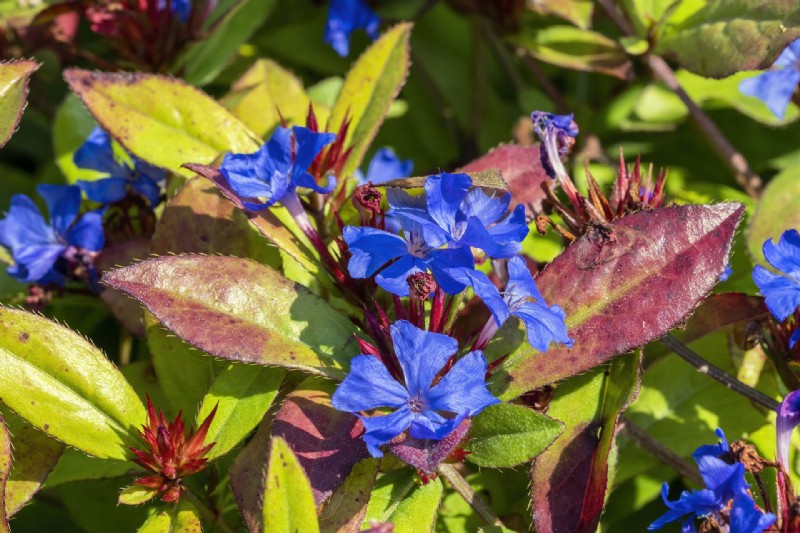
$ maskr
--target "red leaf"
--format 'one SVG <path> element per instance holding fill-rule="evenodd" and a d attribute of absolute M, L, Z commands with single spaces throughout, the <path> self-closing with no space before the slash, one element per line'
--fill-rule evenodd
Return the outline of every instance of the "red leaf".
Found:
<path fill-rule="evenodd" d="M 317 505 L 325 501 L 344 481 L 357 462 L 369 456 L 366 446 L 361 438 L 363 426 L 360 420 L 354 415 L 334 409 L 330 404 L 330 398 L 333 387 L 332 383 L 309 379 L 300 388 L 289 394 L 279 410 L 273 423 L 273 435 L 282 437 L 289 444 L 309 478 L 314 496 Z"/>
<path fill-rule="evenodd" d="M 568 332 L 574 341 L 573 349 L 554 345 L 545 353 L 536 352 L 524 342 L 512 352 L 492 379 L 492 391 L 506 399 L 600 365 L 616 355 L 626 352 L 662 336 L 685 320 L 716 283 L 727 262 L 733 235 L 745 209 L 739 203 L 722 203 L 714 205 L 685 205 L 640 212 L 609 223 L 610 233 L 599 229 L 591 231 L 571 245 L 539 274 L 537 283 L 547 303 L 560 305 L 566 313 Z M 504 355 L 509 350 L 496 344 L 504 353 L 492 353 L 492 344 L 486 350 L 490 359 Z M 503 330 L 515 327 L 513 322 Z"/>
<path fill-rule="evenodd" d="M 510 144 L 499 146 L 483 156 L 459 169 L 459 172 L 477 172 L 492 169 L 499 169 L 511 192 L 513 205 L 520 204 L 533 207 L 533 211 L 541 212 L 542 202 L 546 198 L 541 185 L 550 180 L 541 164 L 539 145 L 518 145 Z"/>
<path fill-rule="evenodd" d="M 461 442 L 466 435 L 471 425 L 471 419 L 466 419 L 442 440 L 438 441 L 416 439 L 404 433 L 389 443 L 388 448 L 392 453 L 405 462 L 428 475 L 434 474 L 439 466 L 455 449 Z"/>

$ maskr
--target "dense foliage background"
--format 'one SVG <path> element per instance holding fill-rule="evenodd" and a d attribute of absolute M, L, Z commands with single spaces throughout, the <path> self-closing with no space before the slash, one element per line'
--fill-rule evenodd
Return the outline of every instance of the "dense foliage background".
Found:
<path fill-rule="evenodd" d="M 542 208 L 544 176 L 530 113 L 537 110 L 572 115 L 581 130 L 565 167 L 586 196 L 591 176 L 609 192 L 624 154 L 630 169 L 638 156 L 643 176 L 666 168 L 666 203 L 716 205 L 721 234 L 731 235 L 739 213 L 722 213 L 721 202 L 740 202 L 744 209 L 727 258 L 727 240 L 712 261 L 686 243 L 688 268 L 679 283 L 697 288 L 698 295 L 666 294 L 667 266 L 658 266 L 659 245 L 630 242 L 631 250 L 647 249 L 651 257 L 617 272 L 611 282 L 635 286 L 590 338 L 617 348 L 574 370 L 558 368 L 540 378 L 532 366 L 513 404 L 566 423 L 561 443 L 543 425 L 473 428 L 473 438 L 502 435 L 482 460 L 459 462 L 458 471 L 511 531 L 539 530 L 571 531 L 591 529 L 641 531 L 664 512 L 661 483 L 670 482 L 672 497 L 699 484 L 690 454 L 722 427 L 730 442 L 744 437 L 765 459 L 775 460 L 775 414 L 697 370 L 657 340 L 669 329 L 696 353 L 742 383 L 778 400 L 796 387 L 797 351 L 775 354 L 766 343 L 769 316 L 751 274 L 764 242 L 800 225 L 800 129 L 796 102 L 779 119 L 761 100 L 740 93 L 739 83 L 769 68 L 784 48 L 800 36 L 800 11 L 791 0 L 603 0 L 382 0 L 370 3 L 382 21 L 376 45 L 362 30 L 351 35 L 349 56 L 341 57 L 323 39 L 330 6 L 325 1 L 229 0 L 195 3 L 188 23 L 151 19 L 153 35 L 103 34 L 89 3 L 0 1 L 0 49 L 6 62 L 0 77 L 0 116 L 9 135 L 27 97 L 18 127 L 0 152 L 0 211 L 19 193 L 35 197 L 37 184 L 69 184 L 98 178 L 97 172 L 76 167 L 73 156 L 99 122 L 129 153 L 169 172 L 164 201 L 152 214 L 141 203 L 106 212 L 106 246 L 97 266 L 103 272 L 157 255 L 196 253 L 250 257 L 325 296 L 331 282 L 293 272 L 283 247 L 268 246 L 260 228 L 185 164 L 219 165 L 221 153 L 254 151 L 252 134 L 266 141 L 280 124 L 306 125 L 310 104 L 320 124 L 341 125 L 345 111 L 356 117 L 348 138 L 356 148 L 337 179 L 364 170 L 379 148 L 390 146 L 400 159 L 413 161 L 413 176 L 499 168 L 516 204 L 528 205 L 531 230 L 522 252 L 539 268 L 564 252 L 568 239 L 543 222 L 541 235 L 533 216 Z M 286 412 L 286 396 L 315 390 L 290 363 L 287 375 L 253 375 L 254 367 L 207 356 L 178 339 L 125 295 L 72 287 L 43 294 L 2 271 L 0 275 L 0 301 L 11 308 L 25 308 L 80 333 L 109 357 L 136 392 L 131 398 L 116 398 L 84 384 L 98 402 L 134 402 L 147 394 L 171 421 L 180 411 L 196 428 L 218 401 L 237 430 L 219 437 L 211 466 L 187 480 L 198 507 L 207 531 L 254 529 L 236 484 L 244 464 L 265 468 L 273 417 L 292 426 L 300 415 Z M 15 452 L 4 501 L 13 531 L 135 531 L 162 505 L 118 505 L 119 495 L 141 469 L 104 448 L 79 447 L 61 434 L 47 436 L 45 417 L 77 411 L 76 404 L 51 411 L 0 406 Z M 369 518 L 395 524 L 395 531 L 475 531 L 487 522 L 449 483 L 426 483 L 394 458 L 373 486 L 357 486 L 370 501 Z M 0 370 L 0 401 L 50 401 L 21 385 L 21 373 Z M 30 334 L 45 353 L 76 343 L 30 314 Z M 660 222 L 658 237 L 668 247 L 692 231 L 683 214 Z M 27 349 L 1 317 L 0 366 Z M 489 314 L 473 300 L 455 331 L 469 331 Z M 523 337 L 506 328 L 488 355 L 505 355 Z M 320 418 L 317 453 L 326 454 L 332 415 L 306 411 Z M 136 272 L 111 283 L 150 305 L 134 286 Z M 334 529 L 339 503 L 320 507 L 323 529 Z M 556 284 L 544 296 L 571 313 L 586 303 L 562 302 Z M 171 515 L 172 524 L 152 531 L 191 531 L 196 523 Z M 529 148 L 472 163 L 502 144 Z M 99 3 L 97 10 L 139 10 L 135 2 Z M 261 278 L 264 299 L 287 278 Z M 566 356 L 567 350 L 554 344 L 538 361 Z M 215 384 L 225 365 L 248 369 Z M 328 487 L 338 502 L 349 502 L 339 480 Z M 93 77 L 93 72 L 139 71 L 140 76 Z M 319 335 L 343 335 L 323 317 Z M 572 467 L 588 471 L 580 483 L 562 473 Z M 534 470 L 530 461 L 555 440 Z M 333 296 L 330 310 L 351 311 Z M 357 218 L 357 212 L 342 201 L 344 217 Z M 775 474 L 766 473 L 763 482 L 774 492 Z M 589 353 L 582 337 L 571 353 Z M 715 283 L 727 261 L 732 273 Z M 225 331 L 221 320 L 202 327 Z"/>

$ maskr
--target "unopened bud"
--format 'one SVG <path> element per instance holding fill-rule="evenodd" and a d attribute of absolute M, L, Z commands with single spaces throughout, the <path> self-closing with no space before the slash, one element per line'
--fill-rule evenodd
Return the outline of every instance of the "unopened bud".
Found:
<path fill-rule="evenodd" d="M 436 290 L 437 284 L 432 275 L 425 272 L 417 272 L 408 276 L 407 281 L 409 288 L 409 295 L 411 299 L 415 299 L 421 301 L 425 301 L 429 299 L 431 294 Z"/>
<path fill-rule="evenodd" d="M 381 206 L 382 196 L 380 192 L 373 187 L 371 183 L 367 183 L 356 188 L 353 195 L 354 206 L 361 211 L 372 214 L 378 214 L 381 210 Z"/>

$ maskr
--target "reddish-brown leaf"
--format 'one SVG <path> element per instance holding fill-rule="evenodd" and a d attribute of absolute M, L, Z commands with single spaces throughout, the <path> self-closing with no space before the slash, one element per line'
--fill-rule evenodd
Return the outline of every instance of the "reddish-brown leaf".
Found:
<path fill-rule="evenodd" d="M 282 437 L 292 449 L 309 478 L 314 496 L 315 503 L 319 505 L 330 497 L 334 490 L 342 484 L 357 462 L 370 456 L 361 437 L 363 430 L 363 425 L 357 417 L 351 414 L 334 409 L 329 403 L 334 384 L 316 379 L 309 379 L 300 388 L 289 394 L 277 414 L 273 424 L 273 435 Z"/>
<path fill-rule="evenodd" d="M 428 475 L 434 474 L 439 466 L 456 448 L 467 434 L 471 424 L 471 419 L 466 419 L 442 440 L 436 441 L 415 439 L 405 432 L 389 443 L 388 448 L 392 453 L 405 462 Z"/>
<path fill-rule="evenodd" d="M 542 201 L 546 198 L 542 185 L 550 180 L 541 164 L 539 145 L 521 145 L 509 144 L 499 146 L 483 156 L 469 163 L 460 169 L 459 172 L 478 172 L 493 169 L 498 169 L 512 194 L 513 205 L 522 204 L 536 212 L 541 211 Z"/>
<path fill-rule="evenodd" d="M 588 232 L 545 268 L 536 279 L 547 303 L 560 305 L 565 312 L 569 336 L 574 340 L 574 347 L 554 346 L 544 353 L 535 352 L 527 343 L 521 343 L 507 358 L 493 377 L 491 387 L 494 393 L 507 400 L 530 390 L 585 371 L 663 335 L 685 320 L 716 283 L 727 262 L 733 235 L 745 209 L 738 203 L 721 203 L 714 205 L 686 205 L 641 212 L 611 222 L 607 228 Z M 494 349 L 491 344 L 486 349 L 491 360 L 508 352 L 507 344 L 499 341 Z M 521 325 L 513 321 L 502 329 L 510 339 Z"/>

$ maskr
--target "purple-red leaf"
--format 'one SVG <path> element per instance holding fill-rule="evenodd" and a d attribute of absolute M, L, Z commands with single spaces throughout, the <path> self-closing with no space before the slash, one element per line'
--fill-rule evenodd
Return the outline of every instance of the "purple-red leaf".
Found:
<path fill-rule="evenodd" d="M 458 446 L 466 435 L 471 425 L 471 419 L 466 419 L 449 434 L 444 438 L 438 441 L 417 439 L 412 437 L 406 432 L 390 442 L 388 448 L 393 454 L 405 462 L 428 475 L 434 474 L 439 466 Z"/>
<path fill-rule="evenodd" d="M 566 430 L 546 451 L 535 459 L 531 470 L 532 482 L 531 491 L 533 512 L 536 530 L 543 533 L 592 533 L 596 531 L 605 500 L 608 482 L 608 461 L 619 416 L 638 394 L 641 356 L 618 357 L 608 369 L 601 369 L 571 379 L 558 387 L 547 414 L 566 423 Z"/>
<path fill-rule="evenodd" d="M 536 352 L 525 342 L 514 349 L 492 378 L 491 390 L 501 398 L 510 399 L 530 390 L 585 371 L 663 335 L 684 321 L 716 283 L 727 262 L 733 235 L 745 209 L 738 203 L 721 203 L 713 205 L 685 205 L 640 212 L 611 222 L 608 227 L 594 229 L 572 244 L 540 273 L 536 281 L 546 301 L 561 306 L 565 312 L 569 336 L 574 340 L 574 347 L 553 346 L 545 353 Z M 517 337 L 519 323 L 515 321 L 506 325 L 494 347 L 490 344 L 486 351 L 490 359 L 504 355 L 510 351 L 502 336 Z"/>
<path fill-rule="evenodd" d="M 105 302 L 109 309 L 125 328 L 137 336 L 144 336 L 145 330 L 143 319 L 143 311 L 141 305 L 116 289 L 106 288 L 100 293 L 100 298 Z M 118 267 L 127 265 L 147 257 L 150 249 L 150 240 L 146 238 L 137 238 L 127 242 L 106 248 L 101 253 L 96 264 L 99 271 L 105 272 Z"/>
<path fill-rule="evenodd" d="M 231 487 L 235 500 L 250 533 L 262 533 L 262 511 L 265 480 L 271 438 L 270 425 L 266 421 L 261 423 L 255 435 L 237 456 L 230 470 Z"/>
<path fill-rule="evenodd" d="M 241 258 L 220 256 L 184 255 L 159 257 L 110 272 L 103 277 L 104 282 L 137 298 L 168 328 L 187 342 L 209 354 L 236 361 L 291 368 L 341 379 L 351 356 L 358 352 L 352 337 L 356 330 L 350 321 L 323 300 L 269 267 Z"/>
<path fill-rule="evenodd" d="M 517 204 L 522 204 L 536 212 L 540 212 L 545 195 L 542 185 L 550 180 L 541 164 L 539 145 L 521 145 L 510 144 L 497 147 L 485 155 L 473 161 L 461 168 L 458 172 L 478 172 L 493 169 L 498 169 L 512 194 L 512 203 Z"/>
<path fill-rule="evenodd" d="M 363 430 L 363 425 L 357 417 L 351 414 L 334 409 L 330 404 L 333 383 L 312 379 L 306 381 L 300 388 L 289 394 L 279 410 L 273 423 L 273 435 L 282 437 L 292 449 L 306 473 L 310 481 L 315 502 L 318 505 L 325 501 L 344 481 L 357 462 L 370 456 L 361 437 Z"/>

